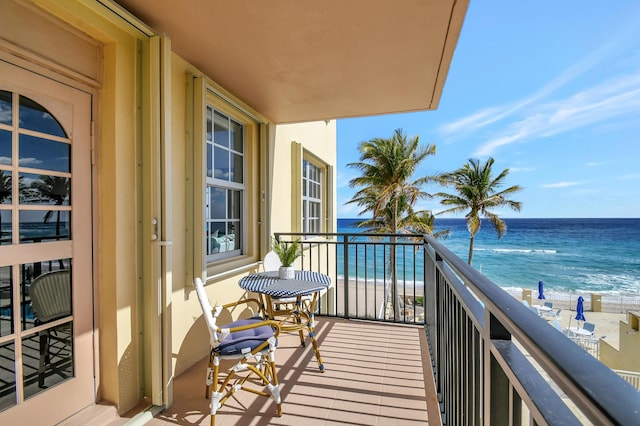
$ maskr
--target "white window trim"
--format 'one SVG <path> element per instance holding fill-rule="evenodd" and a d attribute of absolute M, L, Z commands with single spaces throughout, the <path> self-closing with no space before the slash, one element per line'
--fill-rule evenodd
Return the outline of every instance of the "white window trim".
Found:
<path fill-rule="evenodd" d="M 215 84 L 202 76 L 189 74 L 187 80 L 187 114 L 186 119 L 189 135 L 186 156 L 186 186 L 185 207 L 188 219 L 186 229 L 186 249 L 185 258 L 193 263 L 187 266 L 187 280 L 192 283 L 195 277 L 200 277 L 204 280 L 225 276 L 232 272 L 254 267 L 260 259 L 261 250 L 268 239 L 269 229 L 263 225 L 267 222 L 264 196 L 265 188 L 269 188 L 268 176 L 265 175 L 268 152 L 263 149 L 268 133 L 267 121 L 256 113 L 250 111 L 239 102 L 224 94 Z M 241 212 L 246 224 L 243 234 L 243 254 L 223 259 L 208 260 L 206 253 L 206 190 L 207 186 L 206 127 L 206 113 L 207 105 L 212 105 L 235 120 L 245 125 L 245 161 L 243 173 L 245 173 L 246 199 Z"/>
<path fill-rule="evenodd" d="M 303 158 L 302 183 L 302 200 L 303 204 L 302 213 L 302 232 L 323 232 L 324 227 L 325 213 L 324 207 L 326 202 L 325 191 L 326 181 L 325 177 L 326 173 L 326 168 L 307 158 Z M 319 217 L 311 217 L 310 210 L 311 204 L 320 206 L 319 211 Z M 318 220 L 320 229 L 311 231 L 310 227 L 310 220 Z M 310 195 L 312 185 L 319 185 L 318 197 L 314 197 Z M 309 171 L 314 168 L 319 175 L 317 180 L 311 178 Z M 305 162 L 307 166 L 305 171 Z"/>
<path fill-rule="evenodd" d="M 211 142 L 212 148 L 212 155 L 214 155 L 216 146 L 214 139 L 215 114 L 216 112 L 224 116 L 227 120 L 235 122 L 242 126 L 242 176 L 241 183 L 228 180 L 220 179 L 215 177 L 215 169 L 214 158 L 211 159 L 214 170 L 213 175 L 210 177 L 205 173 L 206 184 L 205 189 L 205 206 L 209 201 L 207 195 L 209 192 L 209 188 L 219 188 L 225 190 L 239 191 L 242 195 L 240 201 L 241 206 L 240 217 L 240 239 L 234 239 L 234 249 L 216 253 L 206 253 L 206 261 L 210 263 L 225 259 L 241 256 L 246 250 L 245 245 L 248 241 L 245 237 L 245 233 L 248 226 L 247 216 L 245 207 L 250 196 L 246 181 L 247 146 L 246 135 L 246 126 L 238 121 L 230 114 L 223 111 L 211 102 L 207 102 L 206 106 L 207 112 L 210 107 L 212 111 L 212 139 L 203 141 L 205 145 L 205 155 L 208 156 L 206 148 Z M 231 147 L 231 141 L 228 141 L 229 145 L 226 149 L 230 155 L 229 159 L 231 160 L 231 155 L 238 152 Z M 205 235 L 207 235 L 208 225 L 210 218 L 205 213 Z M 209 241 L 205 241 L 205 247 L 215 237 L 209 236 Z M 225 223 L 230 222 L 229 218 L 225 216 Z M 228 245 L 231 241 L 224 241 Z M 229 206 L 226 204 L 225 209 Z M 207 122 L 209 119 L 207 114 Z M 204 160 L 208 161 L 208 157 Z"/>

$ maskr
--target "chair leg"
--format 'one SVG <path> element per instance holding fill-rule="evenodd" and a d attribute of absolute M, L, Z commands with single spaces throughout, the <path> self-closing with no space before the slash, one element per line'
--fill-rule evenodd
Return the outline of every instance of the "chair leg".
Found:
<path fill-rule="evenodd" d="M 295 319 L 299 328 L 299 336 L 302 348 L 306 346 L 302 325 L 301 315 L 300 313 L 302 309 L 302 304 L 300 300 L 298 300 L 295 305 L 295 312 L 294 310 Z"/>
<path fill-rule="evenodd" d="M 282 412 L 280 390 L 277 374 L 275 358 L 275 340 L 272 339 L 269 346 L 269 368 L 271 375 L 271 388 L 272 396 L 276 403 L 277 415 L 278 417 L 282 416 Z"/>
<path fill-rule="evenodd" d="M 44 384 L 46 365 L 50 362 L 49 357 L 49 346 L 48 331 L 42 331 L 39 335 L 39 350 L 40 354 L 39 358 L 38 379 L 38 384 L 39 388 L 44 388 Z"/>
<path fill-rule="evenodd" d="M 214 352 L 210 351 L 209 358 L 206 375 L 206 383 L 205 398 L 209 400 L 211 390 L 211 386 L 213 382 L 213 353 Z"/>

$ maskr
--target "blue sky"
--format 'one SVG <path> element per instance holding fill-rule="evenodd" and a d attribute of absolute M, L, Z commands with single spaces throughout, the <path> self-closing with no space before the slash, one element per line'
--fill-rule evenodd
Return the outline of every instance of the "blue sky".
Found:
<path fill-rule="evenodd" d="M 420 175 L 455 170 L 473 157 L 484 161 L 490 156 L 495 159 L 494 170 L 511 169 L 505 184 L 525 187 L 512 198 L 524 203 L 521 212 L 497 211 L 503 218 L 640 217 L 640 2 L 635 0 L 603 1 L 544 1 L 526 2 L 489 0 L 471 1 L 438 109 L 433 111 L 339 120 L 337 124 L 338 150 L 338 218 L 358 217 L 358 206 L 345 204 L 355 192 L 347 184 L 357 173 L 345 164 L 358 161 L 357 143 L 377 137 L 391 137 L 395 128 L 401 128 L 410 136 L 419 136 L 421 144 L 436 144 L 437 154 L 425 160 Z M 426 200 L 417 207 L 437 212 L 443 209 L 437 200 Z M 442 189 L 431 185 L 426 192 L 436 192 Z"/>

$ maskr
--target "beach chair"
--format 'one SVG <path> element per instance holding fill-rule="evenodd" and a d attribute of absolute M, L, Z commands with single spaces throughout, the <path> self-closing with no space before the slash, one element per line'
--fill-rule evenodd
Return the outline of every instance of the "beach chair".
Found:
<path fill-rule="evenodd" d="M 34 314 L 34 324 L 37 326 L 51 322 L 71 315 L 71 283 L 69 270 L 60 270 L 43 274 L 34 279 L 30 286 L 29 291 L 31 302 L 31 309 Z M 71 322 L 43 330 L 38 333 L 39 343 L 38 387 L 43 388 L 45 384 L 45 371 L 47 366 L 51 364 L 52 354 L 64 360 L 68 359 L 71 346 Z"/>
<path fill-rule="evenodd" d="M 562 310 L 560 309 L 556 309 L 558 310 L 554 310 L 547 312 L 544 313 L 545 318 L 547 321 L 551 321 L 555 320 L 560 321 L 561 319 L 560 315 Z"/>
<path fill-rule="evenodd" d="M 582 328 L 587 331 L 589 331 L 593 336 L 595 329 L 595 324 L 593 323 L 585 322 Z"/>
<path fill-rule="evenodd" d="M 544 306 L 549 308 L 553 308 L 553 302 L 544 302 Z"/>
<path fill-rule="evenodd" d="M 230 308 L 255 303 L 259 310 L 260 302 L 256 299 L 247 299 L 212 308 L 205 291 L 201 278 L 195 278 L 195 287 L 209 333 L 210 352 L 206 378 L 206 397 L 211 399 L 210 415 L 213 426 L 217 412 L 233 395 L 238 390 L 243 390 L 262 396 L 272 398 L 276 405 L 276 416 L 282 416 L 280 389 L 276 372 L 275 354 L 280 328 L 277 322 L 256 317 L 232 322 L 221 327 L 216 323 L 221 311 Z M 221 379 L 220 361 L 227 359 L 238 360 L 226 372 Z"/>

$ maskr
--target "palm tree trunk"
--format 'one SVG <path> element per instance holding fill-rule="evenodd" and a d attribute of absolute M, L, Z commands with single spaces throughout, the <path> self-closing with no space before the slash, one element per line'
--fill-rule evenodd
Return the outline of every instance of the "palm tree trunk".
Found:
<path fill-rule="evenodd" d="M 474 235 L 471 235 L 470 240 L 468 258 L 468 264 L 471 265 L 472 265 L 473 250 L 474 244 Z"/>
<path fill-rule="evenodd" d="M 390 262 L 389 266 L 391 286 L 389 295 L 392 299 L 391 304 L 393 311 L 392 315 L 395 318 L 401 314 L 401 303 L 398 286 L 396 258 L 397 246 L 396 248 L 397 239 L 396 235 L 398 231 L 397 220 L 398 213 L 397 212 L 397 199 L 394 202 L 394 207 L 392 227 L 392 234 L 395 235 L 390 238 Z"/>

